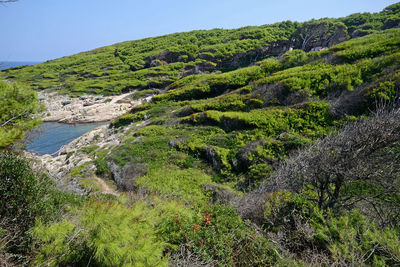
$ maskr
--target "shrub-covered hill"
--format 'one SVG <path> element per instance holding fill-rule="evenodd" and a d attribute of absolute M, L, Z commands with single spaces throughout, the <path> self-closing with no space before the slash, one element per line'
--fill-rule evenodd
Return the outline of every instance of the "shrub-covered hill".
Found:
<path fill-rule="evenodd" d="M 400 264 L 398 216 L 399 202 L 398 154 L 400 141 L 398 137 L 398 112 L 376 116 L 370 114 L 378 105 L 395 102 L 400 88 L 400 29 L 388 29 L 347 41 L 320 52 L 290 51 L 279 57 L 262 60 L 251 66 L 227 72 L 188 76 L 171 84 L 169 90 L 154 97 L 152 102 L 138 106 L 112 123 L 112 130 L 122 134 L 121 144 L 102 148 L 93 143 L 85 150 L 93 160 L 71 170 L 71 177 L 86 177 L 91 171 L 100 176 L 113 178 L 121 191 L 133 192 L 132 196 L 106 201 L 90 200 L 79 210 L 71 211 L 66 219 L 49 224 L 38 224 L 34 229 L 35 236 L 41 243 L 35 262 L 42 264 L 54 259 L 57 264 L 86 263 L 90 258 L 99 264 L 112 265 L 126 261 L 135 266 L 143 254 L 153 264 L 227 266 L 350 265 L 368 265 L 395 266 Z M 118 246 L 118 241 L 124 242 L 125 246 Z"/>
<path fill-rule="evenodd" d="M 154 162 L 158 168 L 173 169 L 179 167 L 179 163 L 165 157 L 164 151 L 176 151 L 191 158 L 183 160 L 190 162 L 198 158 L 205 160 L 210 169 L 213 182 L 229 182 L 238 190 L 248 190 L 253 188 L 273 170 L 277 163 L 292 151 L 328 133 L 334 128 L 361 115 L 366 115 L 375 108 L 377 103 L 394 101 L 399 89 L 400 39 L 400 29 L 390 29 L 342 43 L 324 51 L 306 53 L 300 50 L 289 51 L 282 57 L 263 60 L 252 66 L 224 73 L 190 76 L 173 83 L 168 91 L 154 97 L 152 102 L 137 107 L 113 123 L 116 128 L 145 120 L 150 125 L 131 132 L 121 147 L 114 148 L 108 159 L 115 162 L 122 167 L 129 162 L 144 163 Z M 152 175 L 137 179 L 147 186 L 157 188 L 156 180 Z M 157 147 L 159 149 L 158 156 L 146 156 L 147 150 L 151 155 Z M 168 190 L 165 184 L 160 184 L 160 189 Z"/>
<path fill-rule="evenodd" d="M 381 12 L 372 14 L 368 13 L 354 14 L 343 18 L 314 20 L 303 23 L 289 21 L 256 27 L 247 27 L 231 30 L 215 29 L 172 34 L 164 36 L 120 43 L 86 52 L 46 62 L 36 66 L 26 66 L 5 70 L 0 73 L 0 79 L 14 80 L 37 89 L 55 89 L 63 93 L 70 93 L 76 95 L 87 93 L 118 94 L 134 89 L 147 89 L 162 88 L 186 76 L 194 74 L 233 70 L 242 67 L 271 56 L 277 56 L 292 47 L 308 51 L 316 47 L 328 47 L 352 37 L 357 37 L 372 33 L 382 29 L 396 27 L 400 20 L 398 16 L 398 5 L 393 5 L 386 8 Z"/>
<path fill-rule="evenodd" d="M 400 266 L 400 232 L 398 215 L 400 210 L 399 147 L 400 36 L 398 14 L 400 4 L 395 4 L 376 14 L 356 14 L 345 18 L 314 21 L 301 24 L 287 22 L 275 25 L 227 31 L 223 30 L 199 31 L 125 43 L 37 65 L 2 71 L 5 78 L 49 88 L 63 80 L 59 91 L 75 94 L 87 92 L 91 85 L 108 81 L 109 91 L 100 86 L 92 92 L 118 93 L 127 88 L 154 89 L 161 78 L 169 82 L 159 82 L 160 91 L 150 102 L 137 106 L 110 124 L 109 134 L 117 134 L 121 141 L 104 146 L 100 134 L 87 146 L 62 156 L 68 166 L 81 153 L 88 156 L 84 162 L 77 162 L 65 179 L 76 180 L 83 186 L 90 187 L 90 178 L 113 179 L 123 194 L 102 196 L 92 187 L 93 196 L 75 199 L 43 189 L 34 191 L 32 199 L 48 210 L 49 216 L 19 194 L 10 193 L 7 202 L 33 206 L 25 232 L 13 234 L 15 224 L 0 223 L 0 259 L 25 260 L 35 265 L 62 266 L 252 266 Z M 21 169 L 30 174 L 29 166 L 7 155 L 0 157 L 0 166 L 25 166 L 0 173 L 1 177 L 14 177 L 15 171 Z M 191 50 L 187 43 L 170 46 L 182 37 L 201 33 L 213 34 L 215 44 L 206 38 Z M 12 183 L 13 179 L 0 179 L 0 187 L 17 192 L 26 187 L 24 182 Z M 344 32 L 349 40 L 333 45 L 330 41 Z M 374 113 L 382 104 L 395 110 Z M 14 236 L 24 239 L 25 245 L 21 250 Z M 109 74 L 103 76 L 96 72 L 100 65 Z M 330 46 L 322 51 L 309 51 L 318 46 Z M 134 97 L 148 94 L 148 90 L 139 90 Z M 255 45 L 250 48 L 238 45 L 243 43 Z M 306 33 L 313 33 L 308 43 Z M 18 181 L 25 178 L 17 172 Z M 167 70 L 174 74 L 167 77 Z"/>

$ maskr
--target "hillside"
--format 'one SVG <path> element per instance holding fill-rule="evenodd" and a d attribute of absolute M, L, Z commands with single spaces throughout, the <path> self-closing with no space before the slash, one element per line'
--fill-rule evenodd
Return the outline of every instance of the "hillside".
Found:
<path fill-rule="evenodd" d="M 400 266 L 400 165 L 400 117 L 399 113 L 400 69 L 400 3 L 388 7 L 379 13 L 354 14 L 344 18 L 315 20 L 303 23 L 289 22 L 230 30 L 195 31 L 122 43 L 32 66 L 26 66 L 0 71 L 0 78 L 15 81 L 31 88 L 69 94 L 75 96 L 85 93 L 114 95 L 133 91 L 133 98 L 144 101 L 108 125 L 87 134 L 63 148 L 59 156 L 31 156 L 61 185 L 84 196 L 47 197 L 58 212 L 49 219 L 40 213 L 29 229 L 36 246 L 30 251 L 33 264 L 114 266 L 123 264 L 133 266 L 342 266 L 363 265 Z M 153 96 L 147 103 L 142 99 Z"/>
<path fill-rule="evenodd" d="M 125 42 L 54 60 L 35 66 L 28 66 L 5 70 L 0 73 L 0 79 L 11 79 L 40 90 L 45 89 L 55 89 L 61 92 L 77 95 L 85 93 L 119 94 L 135 89 L 151 89 L 162 88 L 186 76 L 195 74 L 234 70 L 271 56 L 278 56 L 287 51 L 290 47 L 302 49 L 308 51 L 316 47 L 328 47 L 352 37 L 358 37 L 375 32 L 380 29 L 395 27 L 399 23 L 397 6 L 392 6 L 379 13 L 369 13 L 355 14 L 339 19 L 323 19 L 300 23 L 289 21 L 256 27 L 247 27 L 231 30 L 218 29 L 205 31 L 195 31 L 184 33 L 180 33 L 134 41 Z"/>

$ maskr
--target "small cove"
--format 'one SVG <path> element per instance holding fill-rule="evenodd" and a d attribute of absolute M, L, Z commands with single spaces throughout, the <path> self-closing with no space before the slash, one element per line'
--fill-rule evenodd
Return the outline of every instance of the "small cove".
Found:
<path fill-rule="evenodd" d="M 75 139 L 90 131 L 99 126 L 106 124 L 106 122 L 94 123 L 87 123 L 67 124 L 52 122 L 44 122 L 40 127 L 39 132 L 33 134 L 32 141 L 27 145 L 26 149 L 34 152 L 41 155 L 46 154 L 53 154 L 59 150 L 63 146 L 69 143 Z"/>

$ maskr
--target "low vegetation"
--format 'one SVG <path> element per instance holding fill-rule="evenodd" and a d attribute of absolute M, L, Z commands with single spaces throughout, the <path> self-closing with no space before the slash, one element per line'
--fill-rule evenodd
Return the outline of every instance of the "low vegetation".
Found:
<path fill-rule="evenodd" d="M 122 43 L 33 66 L 21 67 L 2 71 L 0 77 L 19 81 L 23 85 L 40 90 L 50 88 L 73 95 L 84 93 L 118 94 L 133 89 L 139 89 L 133 98 L 156 94 L 153 100 L 137 106 L 110 124 L 110 128 L 121 135 L 120 143 L 106 148 L 92 143 L 79 151 L 93 160 L 70 170 L 70 179 L 80 177 L 81 186 L 94 188 L 93 177 L 85 177 L 85 168 L 94 165 L 96 176 L 114 180 L 121 195 L 103 195 L 95 190 L 85 197 L 59 192 L 46 176 L 32 170 L 26 160 L 14 154 L 0 154 L 0 193 L 5 196 L 0 204 L 0 259 L 7 263 L 55 266 L 86 265 L 103 266 L 329 266 L 400 266 L 399 189 L 399 150 L 400 30 L 395 28 L 400 4 L 395 4 L 378 13 L 353 14 L 345 18 L 314 20 L 304 23 L 289 22 L 230 30 L 196 31 Z M 15 122 L 3 131 L 21 131 L 14 139 L 7 139 L 6 147 L 36 123 L 30 116 L 22 118 L 27 127 Z M 5 91 L 20 92 L 12 84 L 4 83 Z M 34 92 L 19 90 L 22 95 L 35 99 Z M 34 100 L 30 114 L 39 107 Z M 325 48 L 319 50 L 316 42 Z"/>

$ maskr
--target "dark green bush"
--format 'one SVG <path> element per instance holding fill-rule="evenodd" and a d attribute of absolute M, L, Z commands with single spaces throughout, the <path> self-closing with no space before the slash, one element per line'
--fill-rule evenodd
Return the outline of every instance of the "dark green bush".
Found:
<path fill-rule="evenodd" d="M 165 243 L 156 238 L 156 231 L 154 224 L 158 215 L 154 210 L 148 208 L 144 203 L 140 202 L 129 208 L 116 201 L 101 201 L 93 199 L 89 201 L 78 211 L 74 211 L 70 214 L 74 218 L 66 218 L 61 221 L 57 221 L 50 224 L 45 224 L 39 221 L 32 231 L 37 240 L 38 251 L 35 261 L 35 265 L 57 266 L 167 266 L 167 260 L 163 252 Z"/>
<path fill-rule="evenodd" d="M 116 128 L 120 128 L 120 127 L 128 125 L 134 121 L 134 116 L 136 115 L 132 113 L 128 113 L 121 116 L 115 120 L 111 123 L 111 126 Z"/>
<path fill-rule="evenodd" d="M 96 169 L 95 173 L 103 177 L 111 177 L 111 171 L 107 163 L 106 158 L 107 155 L 109 151 L 107 150 L 102 150 L 98 152 L 96 152 L 94 163 L 95 162 Z"/>
<path fill-rule="evenodd" d="M 38 218 L 46 222 L 52 219 L 61 212 L 62 208 L 69 203 L 76 202 L 79 198 L 75 196 L 60 192 L 56 189 L 53 181 L 45 175 L 33 171 L 26 160 L 16 155 L 0 153 L 0 228 L 7 232 L 7 235 L 13 237 L 8 242 L 6 249 L 8 252 L 17 254 L 22 253 L 26 253 L 30 248 L 31 237 L 28 231 L 35 223 Z"/>
<path fill-rule="evenodd" d="M 282 61 L 285 68 L 289 68 L 305 64 L 306 63 L 308 58 L 306 53 L 303 50 L 299 49 L 294 49 L 296 50 L 289 51 L 284 54 L 284 57 Z"/>
<path fill-rule="evenodd" d="M 295 194 L 280 191 L 266 194 L 266 200 L 264 228 L 283 254 L 291 253 L 296 254 L 296 258 L 309 263 L 317 262 L 327 265 L 332 265 L 361 266 L 365 265 L 382 266 L 396 266 L 400 264 L 399 252 L 400 238 L 398 230 L 387 228 L 379 228 L 373 223 L 356 210 L 342 214 L 328 214 L 324 216 L 321 210 L 303 194 Z"/>
<path fill-rule="evenodd" d="M 211 205 L 203 208 L 200 213 L 192 219 L 177 214 L 164 224 L 163 233 L 163 237 L 178 238 L 169 242 L 183 243 L 187 244 L 199 256 L 204 259 L 210 259 L 217 264 L 223 266 L 262 266 L 271 265 L 278 262 L 279 256 L 271 244 L 261 235 L 251 228 L 247 227 L 245 223 L 241 220 L 236 211 L 229 207 L 221 205 Z"/>

